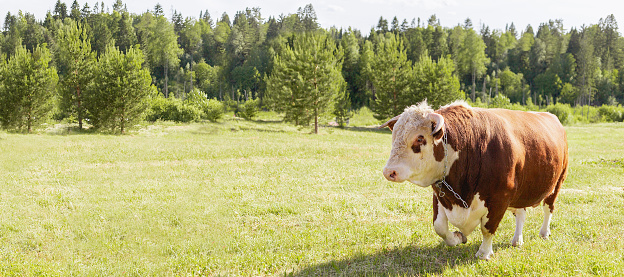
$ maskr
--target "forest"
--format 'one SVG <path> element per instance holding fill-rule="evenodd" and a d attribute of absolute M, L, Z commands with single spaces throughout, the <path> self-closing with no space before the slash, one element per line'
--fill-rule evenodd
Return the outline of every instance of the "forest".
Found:
<path fill-rule="evenodd" d="M 485 107 L 491 102 L 537 107 L 565 104 L 569 107 L 616 105 L 624 100 L 624 38 L 620 35 L 615 17 L 608 15 L 595 24 L 566 28 L 560 18 L 536 26 L 516 27 L 512 22 L 503 30 L 474 25 L 468 17 L 461 26 L 444 27 L 434 14 L 428 20 L 379 18 L 375 28 L 368 30 L 321 28 L 311 3 L 291 14 L 263 17 L 260 7 L 246 8 L 231 17 L 226 13 L 214 18 L 207 9 L 196 17 L 173 12 L 172 18 L 166 18 L 160 4 L 141 14 L 129 13 L 123 1 L 117 0 L 111 8 L 97 2 L 92 6 L 74 1 L 69 6 L 59 0 L 42 21 L 27 11 L 6 14 L 0 38 L 0 122 L 4 128 L 30 129 L 48 117 L 76 122 L 82 129 L 83 121 L 93 126 L 124 130 L 134 120 L 172 120 L 186 122 L 201 117 L 212 120 L 219 119 L 222 110 L 233 110 L 238 115 L 251 118 L 258 109 L 270 109 L 285 114 L 284 120 L 302 125 L 317 122 L 320 115 L 333 113 L 338 121 L 346 121 L 358 108 L 369 107 L 380 121 L 401 112 L 404 107 L 426 99 L 436 107 L 460 98 Z M 614 121 L 622 121 L 621 110 Z"/>

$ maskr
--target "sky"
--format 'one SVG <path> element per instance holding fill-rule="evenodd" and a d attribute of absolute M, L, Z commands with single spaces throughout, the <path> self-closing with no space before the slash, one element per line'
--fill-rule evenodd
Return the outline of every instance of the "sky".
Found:
<path fill-rule="evenodd" d="M 600 19 L 612 13 L 619 23 L 624 22 L 624 1 L 616 0 L 451 0 L 283 0 L 264 0 L 260 1 L 236 0 L 122 0 L 131 13 L 141 13 L 147 10 L 152 10 L 156 3 L 160 3 L 169 19 L 174 9 L 181 13 L 185 17 L 198 17 L 201 11 L 208 10 L 215 21 L 225 12 L 233 19 L 237 11 L 241 11 L 248 7 L 259 7 L 263 18 L 296 13 L 297 9 L 311 3 L 316 11 L 318 21 L 322 28 L 336 27 L 346 29 L 350 27 L 361 31 L 366 35 L 376 25 L 380 17 L 384 17 L 390 23 L 395 16 L 402 22 L 405 18 L 410 23 L 414 19 L 420 18 L 424 25 L 434 13 L 443 27 L 452 27 L 462 23 L 470 17 L 476 30 L 484 23 L 492 29 L 504 30 L 507 25 L 513 22 L 517 30 L 524 30 L 529 23 L 536 31 L 540 24 L 552 19 L 562 19 L 566 31 L 573 27 L 579 28 L 583 25 L 597 24 Z M 32 13 L 39 19 L 43 20 L 47 11 L 53 9 L 57 0 L 0 0 L 0 18 L 3 22 L 7 12 L 15 14 L 20 10 Z M 104 0 L 105 6 L 112 10 L 113 0 Z M 60 0 L 70 7 L 74 0 Z M 92 8 L 96 1 L 87 1 Z M 82 7 L 86 1 L 77 1 Z"/>

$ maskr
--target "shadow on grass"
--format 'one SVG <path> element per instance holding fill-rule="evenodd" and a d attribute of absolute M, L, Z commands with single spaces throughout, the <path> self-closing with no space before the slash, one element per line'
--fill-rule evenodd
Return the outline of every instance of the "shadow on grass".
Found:
<path fill-rule="evenodd" d="M 321 264 L 310 266 L 299 271 L 283 274 L 287 276 L 392 276 L 437 275 L 441 274 L 446 270 L 454 267 L 476 263 L 481 261 L 474 256 L 480 246 L 480 242 L 473 242 L 466 245 L 460 245 L 456 247 L 448 247 L 442 242 L 434 247 L 425 247 L 411 246 L 402 248 L 390 249 L 385 249 L 373 254 L 357 254 L 352 257 L 340 260 L 335 260 Z M 494 244 L 494 251 L 503 247 L 509 247 L 509 244 Z"/>
<path fill-rule="evenodd" d="M 391 134 L 391 131 L 387 128 L 380 129 L 376 127 L 342 127 L 343 130 L 357 132 L 367 132 L 378 133 Z M 342 128 L 340 127 L 333 127 L 336 128 Z"/>

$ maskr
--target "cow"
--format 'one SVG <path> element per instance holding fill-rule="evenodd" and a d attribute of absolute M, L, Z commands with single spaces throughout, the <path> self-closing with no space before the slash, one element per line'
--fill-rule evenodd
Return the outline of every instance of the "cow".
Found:
<path fill-rule="evenodd" d="M 554 208 L 554 203 L 567 174 L 568 156 L 566 132 L 556 116 L 545 112 L 527 112 L 502 109 L 487 109 L 472 107 L 464 102 L 456 102 L 434 111 L 425 101 L 407 108 L 403 113 L 382 124 L 379 128 L 389 127 L 392 132 L 392 147 L 389 159 L 382 171 L 387 180 L 395 182 L 407 181 L 422 187 L 433 187 L 433 223 L 435 232 L 450 246 L 466 243 L 468 235 L 480 224 L 483 240 L 476 254 L 477 258 L 489 260 L 493 254 L 492 243 L 496 230 L 506 211 L 510 210 L 515 216 L 516 228 L 510 245 L 519 247 L 523 242 L 522 232 L 527 207 L 535 207 L 543 202 L 544 219 L 539 234 L 546 239 L 550 234 L 550 224 Z M 450 232 L 448 222 L 457 227 L 460 231 Z"/>

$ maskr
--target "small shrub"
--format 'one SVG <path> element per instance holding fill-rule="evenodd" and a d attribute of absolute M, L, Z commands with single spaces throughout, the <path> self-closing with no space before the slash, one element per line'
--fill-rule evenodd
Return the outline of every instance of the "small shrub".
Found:
<path fill-rule="evenodd" d="M 260 100 L 257 99 L 253 100 L 248 100 L 238 106 L 237 116 L 241 117 L 247 120 L 251 120 L 256 116 L 259 111 L 259 101 Z"/>
<path fill-rule="evenodd" d="M 200 109 L 191 104 L 187 104 L 176 98 L 165 98 L 160 96 L 153 98 L 150 102 L 150 107 L 147 113 L 146 118 L 147 121 L 152 121 L 160 120 L 181 122 L 185 123 L 198 120 L 203 112 Z"/>
<path fill-rule="evenodd" d="M 499 93 L 499 94 L 492 98 L 489 105 L 487 106 L 490 108 L 503 108 L 507 109 L 511 107 L 511 103 L 509 98 L 508 98 L 502 94 Z"/>
<path fill-rule="evenodd" d="M 204 117 L 210 121 L 215 122 L 223 117 L 225 107 L 223 103 L 215 99 L 211 99 L 209 100 L 208 100 L 206 105 L 204 109 Z"/>
<path fill-rule="evenodd" d="M 574 122 L 589 123 L 597 123 L 602 121 L 602 118 L 599 112 L 599 108 L 591 106 L 577 106 L 573 108 L 574 118 Z"/>
<path fill-rule="evenodd" d="M 620 106 L 602 105 L 598 110 L 599 113 L 602 121 L 611 122 L 621 122 L 623 119 L 623 112 L 624 108 Z"/>
<path fill-rule="evenodd" d="M 186 123 L 196 121 L 201 117 L 202 111 L 194 105 L 179 103 L 174 105 L 175 109 L 171 111 L 172 118 L 169 120 Z"/>
<path fill-rule="evenodd" d="M 547 111 L 557 116 L 559 120 L 562 124 L 568 124 L 573 123 L 573 116 L 572 109 L 569 104 L 564 104 L 558 103 L 556 104 L 547 106 L 546 111 Z"/>
<path fill-rule="evenodd" d="M 185 104 L 196 106 L 198 109 L 203 110 L 207 104 L 208 101 L 207 94 L 203 92 L 196 88 L 194 89 L 188 93 L 184 101 Z"/>

